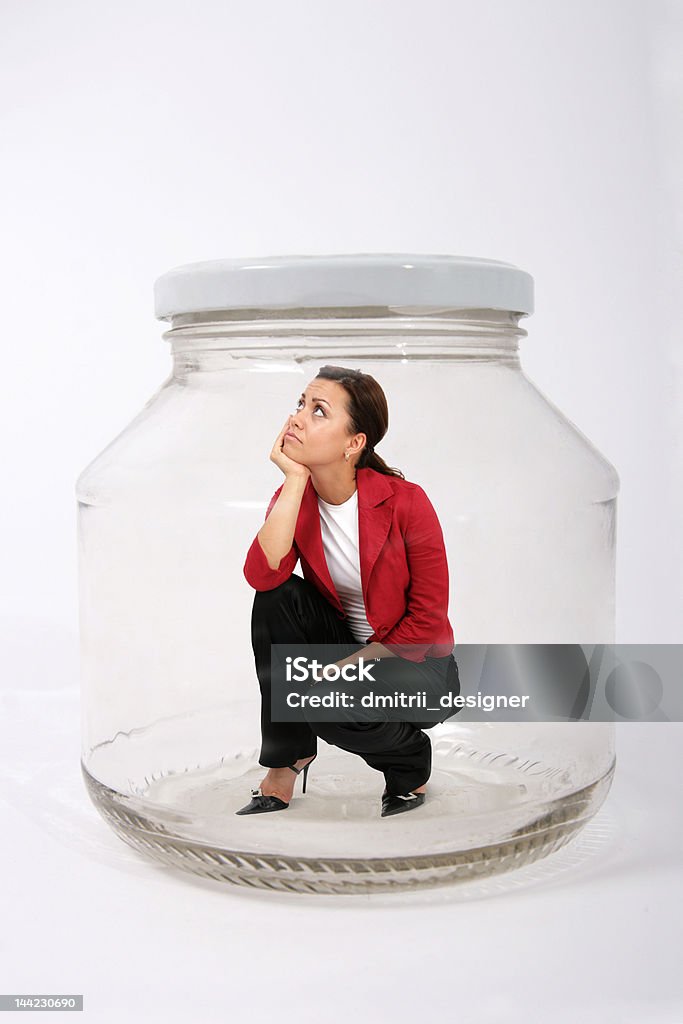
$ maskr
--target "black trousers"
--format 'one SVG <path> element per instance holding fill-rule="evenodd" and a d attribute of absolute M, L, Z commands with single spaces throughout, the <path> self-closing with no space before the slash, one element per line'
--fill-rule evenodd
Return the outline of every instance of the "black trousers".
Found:
<path fill-rule="evenodd" d="M 256 592 L 252 610 L 251 631 L 256 670 L 261 691 L 261 725 L 262 741 L 259 763 L 266 767 L 284 767 L 316 753 L 318 737 L 335 746 L 361 756 L 368 765 L 384 774 L 387 792 L 392 795 L 405 794 L 425 783 L 431 775 L 432 750 L 430 740 L 424 731 L 454 714 L 452 707 L 433 713 L 425 711 L 425 721 L 389 721 L 370 712 L 359 722 L 357 712 L 345 714 L 344 709 L 338 709 L 338 721 L 271 722 L 271 644 L 324 643 L 344 645 L 335 661 L 368 646 L 356 640 L 346 624 L 313 584 L 294 573 L 288 580 L 272 590 Z M 452 654 L 442 658 L 427 657 L 422 663 L 398 657 L 383 658 L 373 664 L 373 691 L 384 686 L 388 693 L 427 690 L 429 707 L 437 707 L 438 695 L 449 692 L 456 696 L 460 691 L 457 664 Z"/>

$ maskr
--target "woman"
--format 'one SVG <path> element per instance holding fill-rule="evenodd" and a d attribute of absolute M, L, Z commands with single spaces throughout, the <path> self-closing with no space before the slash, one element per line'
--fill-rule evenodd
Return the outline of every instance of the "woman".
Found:
<path fill-rule="evenodd" d="M 270 501 L 264 523 L 247 553 L 243 574 L 256 591 L 252 613 L 252 643 L 262 698 L 260 764 L 270 769 L 248 803 L 237 815 L 287 809 L 292 796 L 296 774 L 307 771 L 316 754 L 317 737 L 361 756 L 370 767 L 384 773 L 381 817 L 406 811 L 423 804 L 431 770 L 431 742 L 423 731 L 454 713 L 437 705 L 439 694 L 460 693 L 453 634 L 447 615 L 449 592 L 447 559 L 439 520 L 423 489 L 386 464 L 373 449 L 389 428 L 385 393 L 372 375 L 326 364 L 306 388 L 275 441 L 270 456 L 286 477 Z M 271 644 L 317 643 L 343 644 L 346 656 L 335 664 L 342 666 L 372 659 L 373 692 L 384 687 L 387 693 L 427 691 L 431 710 L 422 722 L 387 721 L 384 716 L 340 711 L 336 721 L 271 722 Z M 292 573 L 300 558 L 304 578 Z"/>

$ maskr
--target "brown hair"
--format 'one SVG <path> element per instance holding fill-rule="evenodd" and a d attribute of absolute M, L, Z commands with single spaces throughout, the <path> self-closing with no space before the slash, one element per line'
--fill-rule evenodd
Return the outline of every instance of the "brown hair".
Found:
<path fill-rule="evenodd" d="M 328 364 L 320 368 L 317 377 L 336 381 L 344 387 L 347 395 L 346 409 L 351 421 L 351 434 L 362 432 L 366 434 L 366 444 L 361 453 L 356 464 L 356 468 L 370 468 L 380 473 L 405 478 L 404 474 L 398 469 L 388 466 L 385 462 L 374 450 L 374 446 L 379 443 L 388 430 L 388 407 L 385 393 L 377 381 L 370 375 L 357 370 Z"/>

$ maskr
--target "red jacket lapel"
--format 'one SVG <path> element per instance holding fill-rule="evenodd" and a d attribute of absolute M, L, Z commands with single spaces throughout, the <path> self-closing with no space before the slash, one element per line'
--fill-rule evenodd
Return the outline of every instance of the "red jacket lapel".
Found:
<path fill-rule="evenodd" d="M 361 468 L 356 471 L 356 483 L 358 495 L 359 554 L 362 588 L 366 609 L 371 605 L 368 599 L 368 587 L 373 568 L 389 532 L 393 513 L 393 502 L 386 500 L 393 497 L 393 490 L 385 475 L 369 468 Z M 295 533 L 295 541 L 300 553 L 317 576 L 328 595 L 328 599 L 340 612 L 344 611 L 327 566 L 322 540 L 317 494 L 309 477 L 302 501 Z"/>

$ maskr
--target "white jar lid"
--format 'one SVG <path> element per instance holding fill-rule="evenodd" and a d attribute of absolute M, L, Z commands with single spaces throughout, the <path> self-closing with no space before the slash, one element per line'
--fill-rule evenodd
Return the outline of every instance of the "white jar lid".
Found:
<path fill-rule="evenodd" d="M 384 306 L 407 312 L 434 312 L 447 309 L 500 309 L 525 314 L 533 313 L 533 277 L 510 263 L 476 257 L 403 253 L 332 255 L 286 255 L 263 257 L 222 259 L 186 264 L 170 270 L 156 280 L 154 286 L 155 317 L 166 321 L 176 314 L 237 308 L 266 309 L 373 306 Z"/>

